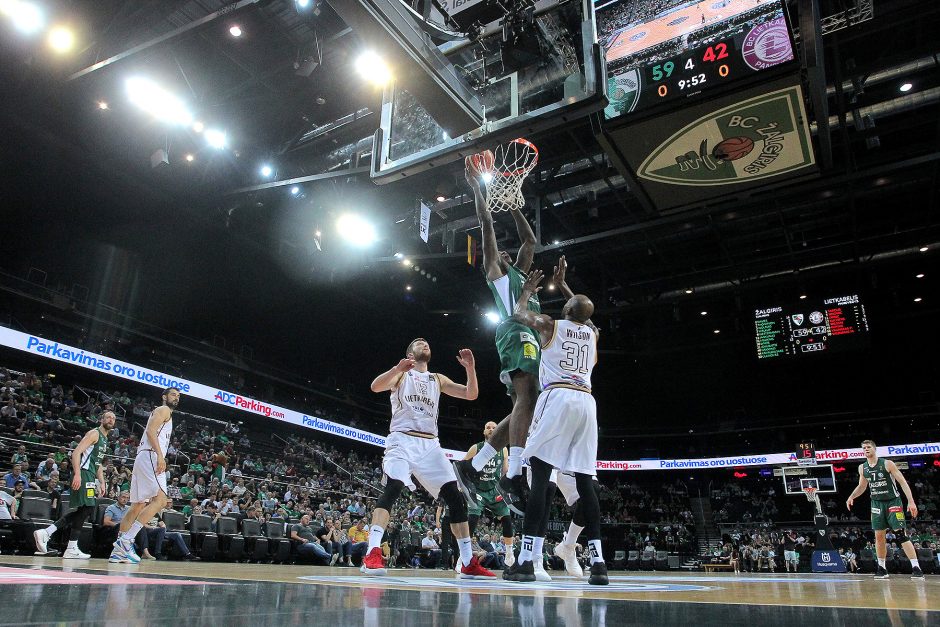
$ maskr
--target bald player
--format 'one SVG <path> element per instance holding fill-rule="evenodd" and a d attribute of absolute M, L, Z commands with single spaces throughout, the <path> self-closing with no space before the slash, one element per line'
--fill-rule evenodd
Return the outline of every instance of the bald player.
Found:
<path fill-rule="evenodd" d="M 475 492 L 477 497 L 468 508 L 470 533 L 474 534 L 480 517 L 485 509 L 499 520 L 502 527 L 502 539 L 506 547 L 506 554 L 505 565 L 509 568 L 514 562 L 514 554 L 513 550 L 514 532 L 509 508 L 497 490 L 497 483 L 508 467 L 505 448 L 501 450 L 482 467 L 480 479 L 475 484 Z M 497 423 L 490 421 L 485 424 L 483 433 L 485 440 L 472 446 L 468 451 L 464 459 L 472 460 L 491 438 L 497 427 Z"/>

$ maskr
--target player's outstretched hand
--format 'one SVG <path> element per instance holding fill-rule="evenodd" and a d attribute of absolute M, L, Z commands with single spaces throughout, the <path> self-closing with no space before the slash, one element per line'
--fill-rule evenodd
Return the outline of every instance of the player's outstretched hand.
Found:
<path fill-rule="evenodd" d="M 460 349 L 457 358 L 458 362 L 467 370 L 472 370 L 475 366 L 475 357 L 470 349 Z"/>
<path fill-rule="evenodd" d="M 854 504 L 854 498 L 850 497 L 846 502 L 847 509 L 850 510 Z"/>
<path fill-rule="evenodd" d="M 396 366 L 396 370 L 403 373 L 409 371 L 414 368 L 416 361 L 413 359 L 406 358 L 401 360 Z"/>
<path fill-rule="evenodd" d="M 909 502 L 907 509 L 910 513 L 913 518 L 917 518 L 918 514 L 918 509 L 915 503 L 913 502 Z"/>
<path fill-rule="evenodd" d="M 553 281 L 556 286 L 564 283 L 566 278 L 567 263 L 565 255 L 562 255 L 559 259 L 557 264 L 554 268 L 553 273 Z"/>
<path fill-rule="evenodd" d="M 494 157 L 492 151 L 487 150 L 471 155 L 465 158 L 465 178 L 472 188 L 479 189 L 482 182 L 482 177 L 485 172 L 489 172 L 493 169 L 494 161 Z"/>
<path fill-rule="evenodd" d="M 537 293 L 543 288 L 540 284 L 544 277 L 544 272 L 537 269 L 530 272 L 523 286 L 523 291 L 528 291 L 532 293 Z"/>

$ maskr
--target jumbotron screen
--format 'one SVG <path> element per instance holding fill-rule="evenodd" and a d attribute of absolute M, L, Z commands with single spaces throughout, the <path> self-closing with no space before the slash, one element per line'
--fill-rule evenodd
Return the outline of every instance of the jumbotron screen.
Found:
<path fill-rule="evenodd" d="M 775 306 L 755 310 L 755 336 L 758 359 L 773 359 L 785 357 L 799 357 L 834 351 L 864 347 L 869 343 L 869 327 L 865 307 L 858 294 L 827 298 L 816 302 L 805 300 L 791 307 Z"/>
<path fill-rule="evenodd" d="M 794 55 L 791 35 L 781 0 L 595 0 L 595 16 L 599 41 L 604 48 L 607 64 L 609 105 L 605 110 L 607 119 L 667 103 L 693 98 L 720 86 L 793 60 Z"/>

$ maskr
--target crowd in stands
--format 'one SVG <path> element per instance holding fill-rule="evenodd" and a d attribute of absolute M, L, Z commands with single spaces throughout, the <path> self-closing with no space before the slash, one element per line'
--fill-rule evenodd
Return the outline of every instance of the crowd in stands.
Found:
<path fill-rule="evenodd" d="M 605 41 L 615 32 L 628 26 L 641 22 L 646 22 L 666 11 L 680 5 L 687 4 L 690 0 L 643 0 L 638 2 L 630 1 L 621 1 L 597 10 L 596 18 L 599 41 Z"/>

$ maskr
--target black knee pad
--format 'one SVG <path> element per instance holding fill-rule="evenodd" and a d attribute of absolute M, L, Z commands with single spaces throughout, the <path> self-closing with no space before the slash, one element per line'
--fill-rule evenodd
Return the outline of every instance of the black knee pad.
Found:
<path fill-rule="evenodd" d="M 460 492 L 455 481 L 452 481 L 442 486 L 439 493 L 439 497 L 443 500 L 448 507 L 452 524 L 468 522 L 468 510 L 466 501 Z"/>
<path fill-rule="evenodd" d="M 514 537 L 514 531 L 511 516 L 507 515 L 501 519 L 502 529 L 502 537 L 506 538 L 510 538 Z"/>
<path fill-rule="evenodd" d="M 906 530 L 901 529 L 895 532 L 896 540 L 899 545 L 912 540 L 906 535 Z"/>
<path fill-rule="evenodd" d="M 405 484 L 399 480 L 388 478 L 386 482 L 385 488 L 382 494 L 377 501 L 376 507 L 390 511 L 401 494 Z"/>

